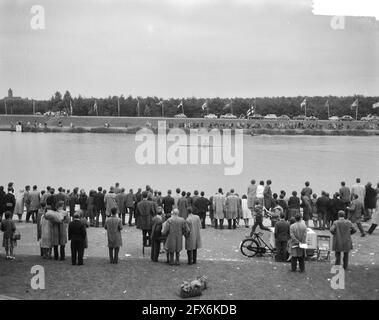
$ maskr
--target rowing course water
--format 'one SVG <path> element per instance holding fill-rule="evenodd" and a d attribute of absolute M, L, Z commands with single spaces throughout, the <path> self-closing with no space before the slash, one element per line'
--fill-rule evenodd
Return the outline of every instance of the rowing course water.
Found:
<path fill-rule="evenodd" d="M 233 176 L 224 175 L 224 165 L 205 164 L 201 165 L 140 165 L 136 162 L 135 153 L 137 147 L 142 142 L 135 142 L 134 135 L 104 134 L 42 133 L 28 133 L 0 132 L 0 185 L 5 185 L 10 181 L 15 182 L 16 189 L 29 185 L 37 184 L 42 189 L 48 185 L 65 187 L 71 189 L 76 186 L 88 189 L 101 185 L 107 188 L 117 182 L 127 188 L 143 187 L 148 183 L 155 189 L 160 189 L 165 193 L 167 189 L 174 189 L 179 186 L 192 192 L 196 189 L 205 191 L 207 195 L 215 192 L 219 186 L 227 190 L 234 187 L 241 196 L 245 192 L 250 179 L 263 180 L 269 179 L 273 180 L 272 191 L 277 192 L 283 189 L 288 192 L 301 189 L 305 181 L 309 180 L 314 191 L 318 193 L 322 190 L 330 192 L 338 190 L 340 181 L 344 180 L 350 186 L 357 177 L 361 177 L 363 182 L 370 181 L 374 183 L 379 182 L 379 138 L 374 136 L 370 137 L 324 136 L 243 136 L 243 169 L 241 174 Z"/>

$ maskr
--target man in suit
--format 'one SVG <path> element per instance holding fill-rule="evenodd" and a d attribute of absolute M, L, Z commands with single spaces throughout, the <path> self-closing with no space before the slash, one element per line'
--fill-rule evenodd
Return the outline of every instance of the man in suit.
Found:
<path fill-rule="evenodd" d="M 300 244 L 306 244 L 306 239 L 307 229 L 304 223 L 301 222 L 301 218 L 300 214 L 295 214 L 295 222 L 290 227 L 290 235 L 291 239 L 290 243 L 291 247 L 291 272 L 295 272 L 297 268 L 297 260 L 299 263 L 300 272 L 305 272 L 305 249 L 300 248 Z"/>
<path fill-rule="evenodd" d="M 142 201 L 139 202 L 137 206 L 137 228 L 141 229 L 142 230 L 143 242 L 143 246 L 150 246 L 150 243 L 149 243 L 152 226 L 152 217 L 156 214 L 155 205 L 152 200 L 148 200 L 148 193 L 149 192 L 145 191 L 142 194 Z"/>
<path fill-rule="evenodd" d="M 192 198 L 192 206 L 191 204 L 192 209 L 192 213 L 195 215 L 199 216 L 197 208 L 194 206 L 194 202 L 198 199 L 199 199 L 199 194 L 198 190 L 195 190 L 194 192 L 194 196 Z"/>
<path fill-rule="evenodd" d="M 344 252 L 343 259 L 343 268 L 346 270 L 348 267 L 349 252 L 352 248 L 352 242 L 351 235 L 355 233 L 356 231 L 352 224 L 349 220 L 345 220 L 345 213 L 342 209 L 338 213 L 338 220 L 334 221 L 333 225 L 331 226 L 330 231 L 333 235 L 332 249 L 335 253 L 336 260 L 335 261 L 335 265 L 340 265 L 341 259 L 341 252 Z"/>
<path fill-rule="evenodd" d="M 102 227 L 104 227 L 105 223 L 106 216 L 105 215 L 105 210 L 104 195 L 102 187 L 98 187 L 98 192 L 95 194 L 94 199 L 94 208 L 96 216 L 96 220 L 95 225 L 97 227 L 99 227 L 99 217 L 101 214 L 102 220 Z"/>
<path fill-rule="evenodd" d="M 285 213 L 283 212 L 281 213 L 280 214 L 280 219 L 275 225 L 275 231 L 274 231 L 276 250 L 276 255 L 275 260 L 279 262 L 283 262 L 287 260 L 287 247 L 288 241 L 290 238 L 290 227 L 289 222 L 285 221 Z"/>
<path fill-rule="evenodd" d="M 177 203 L 177 207 L 179 211 L 179 217 L 181 217 L 185 219 L 187 218 L 188 214 L 187 210 L 189 206 L 185 191 L 182 191 L 181 195 L 183 195 L 179 199 Z"/>
<path fill-rule="evenodd" d="M 171 217 L 171 213 L 173 209 L 174 205 L 174 199 L 171 195 L 171 190 L 168 190 L 167 194 L 168 195 L 164 197 L 162 201 L 162 205 L 164 210 L 164 215 L 165 213 L 166 220 L 170 218 Z"/>
<path fill-rule="evenodd" d="M 349 214 L 348 219 L 354 224 L 356 224 L 361 234 L 361 238 L 365 236 L 365 232 L 362 226 L 361 222 L 361 218 L 364 213 L 364 205 L 362 201 L 359 198 L 358 194 L 354 193 L 353 196 L 354 199 L 352 200 L 351 205 L 346 209 L 349 210 Z"/>
<path fill-rule="evenodd" d="M 350 190 L 346 185 L 344 181 L 341 182 L 341 187 L 339 191 L 340 197 L 341 201 L 342 200 L 344 206 L 344 210 L 350 203 L 351 197 Z"/>
<path fill-rule="evenodd" d="M 29 194 L 30 205 L 29 203 L 29 212 L 27 212 L 26 218 L 26 222 L 28 222 L 31 215 L 33 223 L 36 223 L 37 221 L 37 216 L 38 210 L 40 206 L 40 194 L 38 190 L 37 192 L 37 187 L 35 184 L 33 187 L 33 192 L 32 190 Z"/>
<path fill-rule="evenodd" d="M 248 187 L 247 194 L 247 198 L 248 208 L 252 211 L 254 207 L 255 203 L 256 195 L 257 188 L 256 181 L 253 179 Z"/>
<path fill-rule="evenodd" d="M 206 198 L 203 196 L 205 195 L 204 191 L 201 191 L 200 195 L 201 196 L 194 200 L 193 206 L 195 210 L 196 207 L 197 215 L 200 217 L 202 229 L 204 229 L 206 228 L 205 224 L 206 214 L 208 210 L 209 204 L 210 206 L 210 201 Z"/>
<path fill-rule="evenodd" d="M 134 209 L 135 197 L 133 193 L 133 189 L 130 189 L 128 194 L 126 196 L 126 205 L 128 212 L 129 216 L 128 225 L 131 226 L 133 225 L 132 222 L 133 217 L 134 213 Z"/>
<path fill-rule="evenodd" d="M 126 203 L 126 199 L 127 195 L 125 193 L 125 189 L 123 188 L 121 188 L 120 192 L 116 194 L 116 201 L 119 211 L 119 218 L 123 219 L 122 220 L 122 224 L 124 227 L 125 223 L 125 218 L 127 210 Z"/>
<path fill-rule="evenodd" d="M 6 194 L 3 199 L 4 203 L 4 213 L 5 211 L 9 211 L 13 214 L 15 206 L 16 201 L 13 192 L 13 187 L 9 188 L 8 186 L 7 194 Z"/>
<path fill-rule="evenodd" d="M 78 265 L 83 265 L 83 258 L 85 245 L 86 233 L 86 229 L 84 224 L 80 220 L 80 213 L 75 213 L 73 217 L 75 219 L 69 224 L 68 231 L 68 240 L 71 240 L 71 251 L 72 265 L 76 265 L 76 262 L 78 262 Z"/>

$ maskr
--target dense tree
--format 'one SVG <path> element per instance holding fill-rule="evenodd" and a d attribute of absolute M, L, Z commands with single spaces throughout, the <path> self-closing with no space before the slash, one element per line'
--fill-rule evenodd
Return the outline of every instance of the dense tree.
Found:
<path fill-rule="evenodd" d="M 122 96 L 109 96 L 105 98 L 85 98 L 81 96 L 72 97 L 68 90 L 62 95 L 58 90 L 49 100 L 35 101 L 36 111 L 43 113 L 50 110 L 54 111 L 69 110 L 71 100 L 74 115 L 81 116 L 89 115 L 94 116 L 118 116 L 118 102 L 120 106 L 120 116 L 138 116 L 138 99 L 140 108 L 140 116 L 147 116 L 158 117 L 162 116 L 162 106 L 156 103 L 163 100 L 164 117 L 172 117 L 182 112 L 182 108 L 177 108 L 182 100 L 186 117 L 203 117 L 208 111 L 219 116 L 223 114 L 231 112 L 231 108 L 224 108 L 227 104 L 232 103 L 233 113 L 237 116 L 244 115 L 253 104 L 257 113 L 264 115 L 271 113 L 278 115 L 287 115 L 291 117 L 304 114 L 305 110 L 300 106 L 305 97 L 301 96 L 293 97 L 275 97 L 241 98 L 237 97 L 230 99 L 216 97 L 211 99 L 198 98 L 194 97 L 186 98 L 171 98 L 167 100 L 157 97 L 142 97 Z M 379 108 L 373 110 L 372 105 L 379 101 L 379 97 L 351 96 L 340 97 L 336 96 L 313 96 L 307 97 L 307 116 L 315 116 L 321 119 L 327 119 L 328 115 L 327 100 L 329 104 L 329 114 L 338 116 L 349 115 L 355 118 L 356 109 L 350 107 L 357 98 L 359 101 L 358 118 L 370 114 L 379 115 Z M 33 114 L 33 100 L 25 99 L 5 99 L 1 100 L 0 114 L 5 114 L 5 102 L 8 114 Z M 202 110 L 201 106 L 206 102 L 208 100 L 208 110 Z M 95 101 L 97 105 L 97 114 L 94 108 Z"/>

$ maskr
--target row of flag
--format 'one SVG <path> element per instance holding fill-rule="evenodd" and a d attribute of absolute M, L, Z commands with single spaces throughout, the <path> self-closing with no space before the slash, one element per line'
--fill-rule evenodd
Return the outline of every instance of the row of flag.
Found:
<path fill-rule="evenodd" d="M 255 106 L 253 105 L 247 110 L 246 115 L 249 116 L 255 114 Z M 359 106 L 359 99 L 356 99 L 351 105 L 351 109 L 356 108 Z M 304 98 L 300 105 L 301 108 L 306 108 L 307 104 L 307 98 Z M 232 111 L 232 102 L 225 104 L 223 110 L 231 109 Z M 201 107 L 203 111 L 208 109 L 208 101 L 205 101 L 202 105 Z M 98 114 L 98 107 L 96 99 L 95 101 L 92 110 Z M 184 112 L 184 105 L 182 100 L 177 106 L 177 109 L 182 108 L 183 114 Z M 71 98 L 70 101 L 70 114 L 73 114 L 73 106 Z M 160 101 L 155 104 L 161 106 L 163 110 L 164 100 L 160 100 Z M 379 108 L 379 102 L 378 102 L 374 104 L 373 103 L 372 108 Z M 137 105 L 138 113 L 140 106 L 140 102 L 138 98 L 137 99 Z M 325 107 L 329 108 L 329 100 L 327 100 L 325 104 Z M 35 109 L 35 107 L 34 102 L 33 104 L 33 113 Z M 120 111 L 119 99 L 118 101 L 118 108 Z M 6 104 L 5 107 L 6 109 Z"/>

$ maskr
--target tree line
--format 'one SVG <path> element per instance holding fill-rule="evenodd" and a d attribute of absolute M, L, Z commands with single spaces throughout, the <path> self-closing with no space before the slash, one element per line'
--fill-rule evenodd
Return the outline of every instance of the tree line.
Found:
<path fill-rule="evenodd" d="M 349 115 L 355 118 L 356 108 L 351 106 L 357 98 L 359 102 L 358 113 L 359 118 L 368 114 L 374 114 L 379 115 L 379 108 L 373 109 L 372 104 L 379 102 L 379 97 L 353 96 L 319 96 L 307 97 L 302 96 L 292 97 L 283 97 L 233 98 L 212 98 L 208 99 L 192 97 L 183 99 L 171 98 L 166 100 L 156 97 L 111 96 L 104 98 L 98 98 L 72 97 L 68 90 L 63 95 L 58 91 L 48 100 L 14 99 L 5 98 L 1 100 L 0 114 L 29 114 L 38 113 L 65 111 L 70 114 L 71 105 L 74 116 L 124 116 L 133 117 L 138 116 L 161 117 L 162 113 L 166 117 L 172 117 L 182 112 L 182 107 L 178 107 L 182 101 L 185 115 L 188 117 L 201 118 L 209 112 L 219 116 L 226 113 L 232 113 L 238 117 L 245 114 L 254 105 L 255 113 L 263 115 L 271 114 L 293 116 L 304 115 L 305 111 L 301 104 L 306 99 L 307 116 L 315 116 L 321 119 L 327 119 L 328 115 L 327 103 L 329 107 L 329 115 L 341 116 Z M 207 107 L 203 110 L 205 102 Z M 163 101 L 163 106 L 158 103 Z"/>

